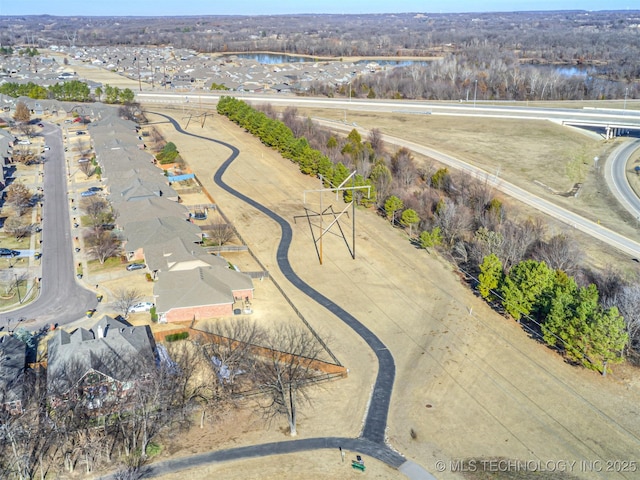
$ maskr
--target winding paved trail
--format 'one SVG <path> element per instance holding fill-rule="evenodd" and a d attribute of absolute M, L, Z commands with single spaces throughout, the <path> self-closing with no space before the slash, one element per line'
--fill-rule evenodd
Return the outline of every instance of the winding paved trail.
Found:
<path fill-rule="evenodd" d="M 435 479 L 432 475 L 415 463 L 408 460 L 385 444 L 385 435 L 391 395 L 395 376 L 395 364 L 393 356 L 383 342 L 359 320 L 306 283 L 295 273 L 289 261 L 289 250 L 292 238 L 292 229 L 287 221 L 269 209 L 226 184 L 223 180 L 224 173 L 241 152 L 234 146 L 222 141 L 183 130 L 175 119 L 167 115 L 155 112 L 149 112 L 167 119 L 179 133 L 219 144 L 229 149 L 231 154 L 215 173 L 213 179 L 220 188 L 250 205 L 272 219 L 280 226 L 281 236 L 277 251 L 277 263 L 284 276 L 298 289 L 335 315 L 361 336 L 373 351 L 378 361 L 379 367 L 363 428 L 359 438 L 324 437 L 271 443 L 205 453 L 184 458 L 160 462 L 149 467 L 145 472 L 146 476 L 155 476 L 213 462 L 296 452 L 318 449 L 343 447 L 377 459 L 399 470 L 412 479 Z"/>

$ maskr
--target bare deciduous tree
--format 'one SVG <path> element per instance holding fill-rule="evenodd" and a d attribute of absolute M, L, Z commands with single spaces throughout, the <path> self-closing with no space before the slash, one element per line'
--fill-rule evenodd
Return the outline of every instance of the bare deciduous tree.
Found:
<path fill-rule="evenodd" d="M 31 205 L 33 194 L 25 185 L 19 182 L 11 184 L 5 191 L 6 198 L 6 202 L 14 208 L 18 216 L 22 216 Z"/>
<path fill-rule="evenodd" d="M 36 163 L 38 157 L 33 150 L 33 149 L 28 146 L 23 145 L 19 145 L 13 148 L 12 157 L 13 161 L 27 165 L 30 165 Z"/>
<path fill-rule="evenodd" d="M 233 229 L 231 225 L 223 223 L 218 223 L 207 227 L 206 230 L 207 233 L 216 246 L 221 246 L 233 239 L 235 234 Z"/>
<path fill-rule="evenodd" d="M 32 229 L 32 225 L 21 220 L 21 218 L 16 216 L 10 216 L 5 220 L 4 225 L 4 230 L 12 235 L 17 239 L 21 239 L 25 237 L 30 233 Z"/>
<path fill-rule="evenodd" d="M 409 150 L 403 147 L 396 152 L 391 159 L 391 170 L 394 175 L 394 180 L 398 182 L 401 188 L 406 188 L 413 184 L 418 175 L 413 156 Z"/>
<path fill-rule="evenodd" d="M 82 173 L 85 174 L 86 178 L 89 179 L 93 173 L 94 171 L 94 166 L 90 163 L 92 162 L 83 162 L 79 164 L 79 168 Z"/>
<path fill-rule="evenodd" d="M 546 242 L 540 242 L 533 248 L 532 257 L 539 261 L 544 261 L 550 268 L 562 270 L 573 277 L 577 272 L 579 268 L 582 255 L 579 245 L 575 241 L 564 234 L 560 234 L 552 237 Z"/>
<path fill-rule="evenodd" d="M 119 312 L 125 317 L 127 317 L 129 312 L 130 307 L 131 307 L 142 299 L 142 295 L 140 291 L 134 288 L 120 288 L 115 293 L 113 304 L 114 308 Z"/>
<path fill-rule="evenodd" d="M 23 123 L 29 123 L 31 116 L 30 111 L 26 103 L 20 101 L 16 104 L 15 111 L 13 117 L 16 122 Z"/>
<path fill-rule="evenodd" d="M 374 128 L 369 131 L 368 138 L 369 143 L 374 152 L 376 156 L 381 156 L 384 152 L 384 141 L 382 136 L 382 132 L 377 128 Z"/>
<path fill-rule="evenodd" d="M 84 199 L 82 208 L 90 219 L 91 223 L 94 227 L 109 223 L 110 219 L 108 217 L 110 212 L 109 203 L 103 198 L 96 196 L 92 196 Z"/>
<path fill-rule="evenodd" d="M 271 351 L 267 358 L 256 366 L 256 380 L 263 395 L 259 401 L 266 418 L 272 418 L 276 416 L 284 416 L 287 420 L 291 436 L 295 436 L 297 432 L 296 428 L 299 403 L 304 401 L 311 402 L 307 389 L 319 373 L 313 368 L 314 361 L 319 357 L 323 349 L 309 331 L 290 326 L 278 330 L 272 333 L 269 342 Z"/>
<path fill-rule="evenodd" d="M 266 332 L 255 322 L 244 319 L 218 322 L 210 326 L 207 331 L 217 336 L 216 342 L 208 343 L 205 349 L 208 358 L 214 358 L 213 369 L 220 385 L 230 387 L 234 385 L 237 376 L 241 372 L 246 373 L 253 369 L 253 363 L 252 348 L 256 345 L 262 344 L 266 339 Z"/>
<path fill-rule="evenodd" d="M 637 309 L 640 304 L 640 284 L 635 283 L 626 285 L 617 290 L 617 293 L 612 297 L 604 298 L 603 305 L 606 309 L 613 306 L 617 307 L 620 313 L 624 318 L 627 330 L 629 336 L 628 349 L 632 350 L 636 357 L 640 354 L 640 311 Z"/>
<path fill-rule="evenodd" d="M 114 234 L 110 231 L 106 231 L 99 228 L 94 228 L 92 232 L 88 232 L 85 236 L 85 243 L 87 244 L 89 253 L 102 264 L 104 263 L 107 258 L 114 256 L 120 253 L 122 245 L 121 240 Z"/>

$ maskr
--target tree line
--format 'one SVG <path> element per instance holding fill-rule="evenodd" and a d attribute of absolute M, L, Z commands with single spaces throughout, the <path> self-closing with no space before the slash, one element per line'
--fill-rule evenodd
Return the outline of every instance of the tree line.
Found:
<path fill-rule="evenodd" d="M 95 89 L 95 98 L 91 94 L 89 86 L 84 82 L 77 80 L 56 83 L 46 88 L 32 82 L 24 83 L 8 82 L 0 85 L 0 93 L 15 98 L 23 96 L 33 99 L 53 99 L 61 101 L 66 101 L 89 102 L 96 100 L 111 104 L 133 104 L 135 97 L 134 92 L 128 88 L 121 89 L 118 87 L 113 87 L 107 84 L 103 90 L 101 86 Z"/>
<path fill-rule="evenodd" d="M 299 91 L 300 94 L 333 96 L 340 95 L 364 98 L 376 98 L 477 101 L 540 101 L 563 100 L 598 100 L 640 97 L 640 86 L 636 83 L 618 79 L 611 79 L 604 75 L 585 69 L 566 72 L 550 66 L 523 65 L 514 53 L 489 50 L 448 54 L 441 59 L 388 69 L 355 77 L 349 85 L 315 81 L 308 90 Z"/>
<path fill-rule="evenodd" d="M 339 138 L 311 121 L 298 115 L 296 109 L 290 107 L 279 113 L 268 105 L 261 108 L 282 121 L 294 135 L 303 135 L 309 145 L 333 160 L 355 168 L 375 187 L 376 199 L 371 205 L 395 227 L 405 229 L 411 242 L 425 249 L 438 249 L 468 274 L 472 286 L 497 308 L 517 320 L 525 319 L 523 326 L 535 333 L 535 337 L 557 348 L 570 360 L 601 371 L 609 364 L 631 357 L 635 359 L 640 352 L 640 317 L 633 305 L 640 297 L 640 285 L 636 278 L 627 278 L 611 269 L 596 271 L 582 265 L 583 254 L 576 242 L 566 234 L 549 236 L 541 219 L 518 220 L 517 213 L 509 210 L 497 195 L 489 178 L 480 181 L 435 165 L 435 161 L 418 162 L 406 147 L 389 152 L 379 131 L 372 129 L 366 142 L 354 129 L 346 138 Z"/>
<path fill-rule="evenodd" d="M 317 149 L 311 147 L 307 138 L 301 135 L 297 135 L 282 121 L 270 117 L 265 113 L 253 108 L 245 102 L 232 97 L 223 97 L 218 102 L 217 111 L 259 138 L 266 145 L 277 150 L 280 154 L 298 165 L 302 173 L 320 177 L 327 187 L 340 185 L 351 173 L 349 169 L 353 164 L 346 165 L 340 161 L 333 162 L 331 158 Z M 365 206 L 375 203 L 376 195 L 373 181 L 359 172 L 354 177 L 355 186 L 372 186 L 370 195 L 357 194 L 356 202 Z M 345 147 L 353 158 L 359 160 L 362 155 L 366 155 L 367 148 L 355 129 L 350 135 Z M 352 197 L 352 192 L 345 192 L 345 200 L 350 201 Z M 337 143 L 331 147 L 335 150 Z"/>
<path fill-rule="evenodd" d="M 22 45 L 48 46 L 52 44 L 65 46 L 126 45 L 136 46 L 163 45 L 192 49 L 202 53 L 266 51 L 312 56 L 322 61 L 324 56 L 336 59 L 349 56 L 388 57 L 414 56 L 468 58 L 483 63 L 488 53 L 513 57 L 518 64 L 554 64 L 591 66 L 595 77 L 632 86 L 640 74 L 640 45 L 637 40 L 637 27 L 640 17 L 637 11 L 578 11 L 567 11 L 438 14 L 430 12 L 380 15 L 313 15 L 239 16 L 118 18 L 118 23 L 107 17 L 93 17 L 89 23 L 82 17 L 57 17 L 54 25 L 41 21 L 39 17 L 8 18 L 0 27 L 0 42 L 3 46 Z M 493 67 L 499 74 L 500 64 Z"/>

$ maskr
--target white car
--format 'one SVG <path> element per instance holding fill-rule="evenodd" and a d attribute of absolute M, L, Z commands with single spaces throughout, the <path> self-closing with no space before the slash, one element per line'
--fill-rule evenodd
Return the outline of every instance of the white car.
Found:
<path fill-rule="evenodd" d="M 19 140 L 18 143 L 20 145 L 31 145 L 31 144 L 30 140 L 26 139 L 22 139 L 24 140 Z"/>
<path fill-rule="evenodd" d="M 150 311 L 153 306 L 154 306 L 152 303 L 148 302 L 141 302 L 132 306 L 128 309 L 128 313 L 138 313 Z"/>

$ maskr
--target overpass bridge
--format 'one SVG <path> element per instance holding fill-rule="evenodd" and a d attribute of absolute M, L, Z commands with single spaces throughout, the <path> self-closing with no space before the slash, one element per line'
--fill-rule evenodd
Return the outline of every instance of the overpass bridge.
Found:
<path fill-rule="evenodd" d="M 605 139 L 609 139 L 620 136 L 640 137 L 640 121 L 632 122 L 610 121 L 605 120 L 599 121 L 587 121 L 571 119 L 567 120 L 562 120 L 562 125 L 565 125 L 592 130 L 602 133 Z"/>

